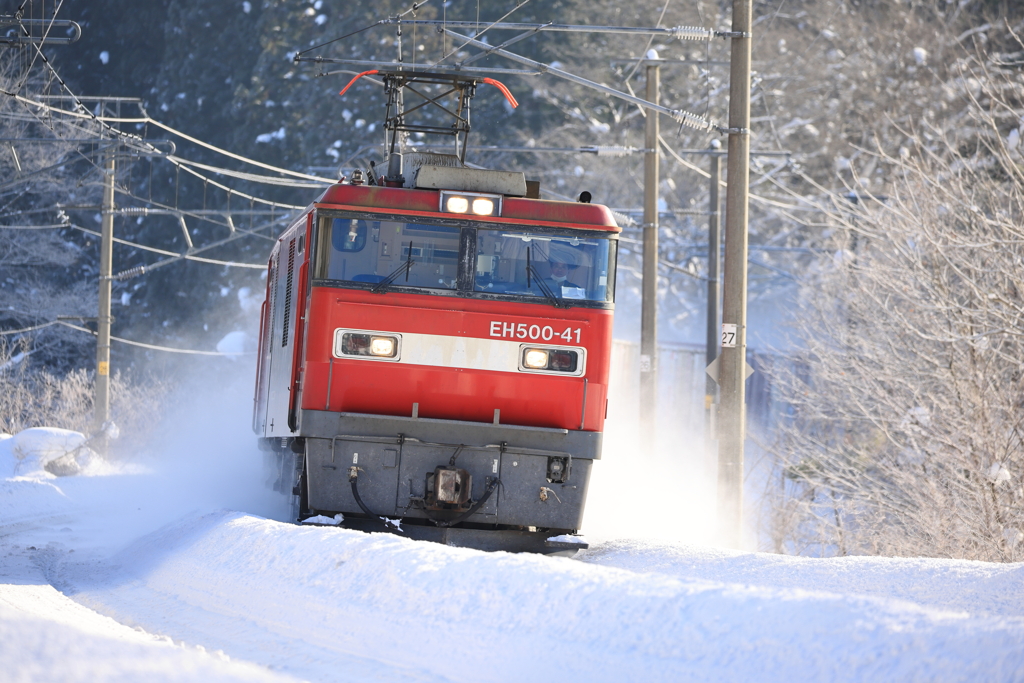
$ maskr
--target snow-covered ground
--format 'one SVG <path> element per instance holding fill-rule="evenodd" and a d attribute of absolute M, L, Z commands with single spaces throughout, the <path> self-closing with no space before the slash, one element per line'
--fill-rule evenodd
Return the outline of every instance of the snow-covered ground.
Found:
<path fill-rule="evenodd" d="M 639 512 L 607 515 L 617 487 L 597 480 L 587 520 L 591 548 L 572 559 L 471 551 L 336 528 L 285 524 L 283 502 L 262 488 L 259 457 L 251 444 L 210 437 L 226 422 L 214 412 L 206 411 L 207 426 L 164 444 L 162 457 L 138 462 L 128 470 L 93 468 L 78 476 L 55 478 L 40 470 L 13 476 L 11 439 L 0 446 L 0 681 L 522 681 L 526 680 L 613 681 L 1024 681 L 1024 566 L 928 559 L 846 558 L 820 560 L 728 551 L 671 540 L 673 526 Z M 676 525 L 677 535 L 692 540 L 702 533 Z M 615 452 L 601 466 L 616 474 Z M 615 540 L 630 524 L 637 533 Z"/>

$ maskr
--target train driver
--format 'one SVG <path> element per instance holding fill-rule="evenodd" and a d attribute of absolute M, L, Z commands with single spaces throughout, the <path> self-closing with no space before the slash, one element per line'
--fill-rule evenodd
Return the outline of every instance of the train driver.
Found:
<path fill-rule="evenodd" d="M 544 280 L 551 291 L 559 298 L 586 299 L 586 289 L 572 281 L 572 277 L 580 264 L 580 255 L 577 250 L 566 244 L 553 242 L 550 248 L 548 258 L 550 276 Z"/>

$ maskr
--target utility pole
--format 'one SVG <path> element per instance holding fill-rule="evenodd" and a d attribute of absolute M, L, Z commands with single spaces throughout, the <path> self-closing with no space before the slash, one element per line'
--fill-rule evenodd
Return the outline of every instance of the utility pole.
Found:
<path fill-rule="evenodd" d="M 731 51 L 726 208 L 722 343 L 719 371 L 721 397 L 719 421 L 719 467 L 718 478 L 719 518 L 722 541 L 730 547 L 739 548 L 742 541 L 745 418 L 747 273 L 750 116 L 752 0 L 733 0 Z"/>
<path fill-rule="evenodd" d="M 709 215 L 708 222 L 708 267 L 706 331 L 706 367 L 711 365 L 718 357 L 721 339 L 720 312 L 720 289 L 721 275 L 720 271 L 721 231 L 719 186 L 721 155 L 713 153 L 710 157 Z M 717 456 L 717 382 L 710 375 L 706 377 L 705 408 L 706 413 L 705 435 L 705 446 L 709 457 Z M 711 141 L 711 152 L 716 152 L 722 147 L 718 138 Z"/>
<path fill-rule="evenodd" d="M 94 432 L 100 432 L 109 419 L 109 372 L 110 350 L 112 264 L 113 227 L 115 206 L 114 201 L 115 157 L 118 148 L 114 144 L 107 152 L 104 167 L 104 185 L 102 207 L 102 220 L 100 250 L 99 299 L 97 323 L 96 373 L 94 407 Z M 106 441 L 101 437 L 97 445 L 104 449 Z"/>
<path fill-rule="evenodd" d="M 651 452 L 656 444 L 657 397 L 657 289 L 659 220 L 658 215 L 659 173 L 659 112 L 646 107 L 645 138 L 644 189 L 642 295 L 640 367 L 640 424 L 646 451 Z M 659 100 L 660 66 L 647 64 L 646 69 L 646 101 L 657 104 Z M 647 57 L 657 59 L 656 55 L 648 53 Z"/>

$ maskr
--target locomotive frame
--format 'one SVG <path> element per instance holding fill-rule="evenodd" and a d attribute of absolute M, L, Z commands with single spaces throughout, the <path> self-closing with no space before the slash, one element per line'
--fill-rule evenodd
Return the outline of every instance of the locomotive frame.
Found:
<path fill-rule="evenodd" d="M 597 204 L 540 200 L 529 188 L 522 173 L 468 169 L 459 156 L 412 153 L 392 150 L 386 177 L 369 168 L 367 185 L 357 174 L 328 188 L 281 234 L 268 263 L 267 294 L 262 310 L 253 427 L 274 473 L 274 488 L 292 496 L 296 520 L 317 514 L 343 514 L 343 526 L 485 549 L 544 552 L 571 551 L 586 546 L 570 536 L 580 530 L 593 462 L 600 458 L 608 390 L 617 238 L 619 230 L 608 208 Z M 422 80 L 450 84 L 461 100 L 458 110 L 468 133 L 468 102 L 479 76 L 385 73 L 389 94 Z M 390 108 L 385 125 L 394 139 L 416 126 Z"/>

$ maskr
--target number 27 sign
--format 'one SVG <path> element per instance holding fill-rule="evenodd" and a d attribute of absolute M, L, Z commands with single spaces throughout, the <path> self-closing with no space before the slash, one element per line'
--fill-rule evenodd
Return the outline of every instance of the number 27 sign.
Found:
<path fill-rule="evenodd" d="M 737 324 L 722 323 L 722 327 L 721 346 L 724 348 L 732 348 L 736 347 L 737 337 Z"/>

